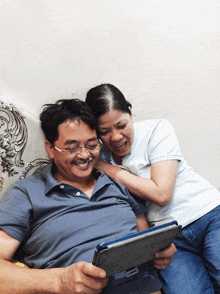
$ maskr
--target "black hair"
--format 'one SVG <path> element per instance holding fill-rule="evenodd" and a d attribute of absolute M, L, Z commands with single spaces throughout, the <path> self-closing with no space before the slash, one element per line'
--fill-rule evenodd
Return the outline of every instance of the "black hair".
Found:
<path fill-rule="evenodd" d="M 42 112 L 40 115 L 41 127 L 47 140 L 52 144 L 57 140 L 59 135 L 58 132 L 58 126 L 64 122 L 69 119 L 74 119 L 78 121 L 82 121 L 86 124 L 93 130 L 97 130 L 97 120 L 87 103 L 78 99 L 62 99 L 57 101 L 53 104 L 45 104 Z"/>
<path fill-rule="evenodd" d="M 131 116 L 131 112 L 132 104 L 127 101 L 122 93 L 118 88 L 111 84 L 102 84 L 90 89 L 87 93 L 86 100 L 85 99 L 86 102 L 90 107 L 93 111 L 97 119 L 112 109 L 121 111 L 122 112 L 127 113 Z"/>

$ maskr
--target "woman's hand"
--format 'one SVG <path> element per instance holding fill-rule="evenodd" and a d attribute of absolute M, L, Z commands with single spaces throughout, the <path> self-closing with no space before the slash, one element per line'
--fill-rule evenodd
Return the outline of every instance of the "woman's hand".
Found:
<path fill-rule="evenodd" d="M 105 173 L 104 169 L 105 165 L 107 167 L 109 164 L 99 158 L 96 164 L 95 168 L 100 171 L 104 173 Z"/>

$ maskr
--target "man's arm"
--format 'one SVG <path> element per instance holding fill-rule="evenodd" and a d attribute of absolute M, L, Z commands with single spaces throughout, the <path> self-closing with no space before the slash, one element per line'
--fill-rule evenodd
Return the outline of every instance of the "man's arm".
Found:
<path fill-rule="evenodd" d="M 10 262 L 10 261 L 20 244 L 20 242 L 10 236 L 4 231 L 0 229 L 0 294 L 14 294 L 57 293 L 62 294 L 85 293 L 98 294 L 106 286 L 107 282 L 105 271 L 89 263 L 83 262 L 79 262 L 66 268 L 50 269 L 37 269 L 21 268 Z"/>
<path fill-rule="evenodd" d="M 145 214 L 141 214 L 141 215 L 136 216 L 137 220 L 137 231 L 141 231 L 149 228 L 149 227 Z"/>

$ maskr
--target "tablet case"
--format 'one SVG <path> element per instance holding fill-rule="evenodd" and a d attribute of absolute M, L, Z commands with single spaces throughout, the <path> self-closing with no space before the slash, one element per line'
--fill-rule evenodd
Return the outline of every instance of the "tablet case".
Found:
<path fill-rule="evenodd" d="M 176 221 L 172 221 L 143 231 L 130 234 L 114 240 L 108 242 L 104 242 L 98 245 L 94 254 L 93 263 L 95 265 L 102 268 L 106 271 L 107 277 L 115 274 L 132 268 L 147 262 L 153 260 L 156 252 L 160 251 L 170 246 L 170 245 L 179 232 L 181 227 Z"/>

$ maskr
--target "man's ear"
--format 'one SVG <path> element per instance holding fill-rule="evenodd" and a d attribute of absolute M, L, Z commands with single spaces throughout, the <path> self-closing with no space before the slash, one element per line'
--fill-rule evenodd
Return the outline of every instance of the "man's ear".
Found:
<path fill-rule="evenodd" d="M 45 140 L 45 147 L 50 158 L 53 159 L 54 157 L 54 149 L 53 144 L 52 144 L 47 140 Z"/>

